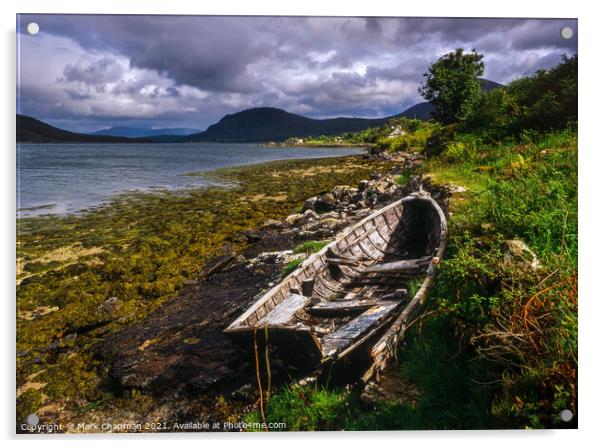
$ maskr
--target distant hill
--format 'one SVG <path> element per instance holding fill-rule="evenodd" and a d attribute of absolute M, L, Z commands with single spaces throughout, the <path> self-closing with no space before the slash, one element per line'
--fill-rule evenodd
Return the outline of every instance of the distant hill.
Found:
<path fill-rule="evenodd" d="M 431 118 L 433 107 L 429 102 L 421 102 L 396 115 L 375 119 L 353 118 L 313 119 L 271 107 L 252 108 L 224 116 L 220 121 L 210 126 L 203 132 L 194 133 L 195 129 L 183 128 L 166 128 L 160 129 L 117 127 L 97 131 L 93 134 L 74 133 L 51 126 L 34 118 L 17 114 L 17 141 L 42 143 L 57 142 L 96 142 L 100 143 L 139 142 L 184 142 L 205 141 L 228 142 L 252 142 L 281 141 L 291 137 L 302 137 L 326 135 L 337 135 L 347 132 L 356 132 L 386 124 L 391 118 L 404 117 L 426 120 Z M 503 86 L 495 82 L 480 78 L 483 91 L 488 91 Z"/>
<path fill-rule="evenodd" d="M 113 136 L 137 138 L 140 137 L 171 136 L 182 136 L 199 133 L 200 129 L 186 128 L 162 128 L 156 129 L 140 127 L 121 127 L 117 126 L 103 129 L 90 133 L 93 135 Z"/>
<path fill-rule="evenodd" d="M 431 118 L 431 114 L 433 110 L 433 107 L 430 102 L 422 102 L 414 105 L 410 107 L 403 112 L 394 117 L 405 117 L 415 119 L 427 120 Z M 479 80 L 481 84 L 481 90 L 485 92 L 501 87 L 503 87 L 503 85 L 496 82 L 481 78 Z"/>
<path fill-rule="evenodd" d="M 71 132 L 52 126 L 34 118 L 28 116 L 17 114 L 16 118 L 17 132 L 17 142 L 26 143 L 121 143 L 144 142 L 151 141 L 144 139 L 133 139 L 121 137 L 100 136 L 96 136 Z"/>
<path fill-rule="evenodd" d="M 356 132 L 385 124 L 390 118 L 403 117 L 426 120 L 430 119 L 433 106 L 428 102 L 421 102 L 398 114 L 388 117 L 371 119 L 355 118 L 313 119 L 274 108 L 269 107 L 253 108 L 224 116 L 219 122 L 208 127 L 206 131 L 184 137 L 184 141 L 250 142 L 261 141 L 281 141 L 291 137 L 301 137 L 325 135 L 336 135 L 347 132 Z M 480 79 L 483 91 L 491 90 L 503 86 L 493 81 Z"/>
<path fill-rule="evenodd" d="M 404 117 L 412 119 L 427 120 L 431 118 L 431 114 L 434 108 L 430 102 L 422 102 L 414 105 L 410 107 L 403 112 L 394 117 Z"/>
<path fill-rule="evenodd" d="M 267 107 L 249 109 L 224 116 L 219 122 L 208 127 L 206 131 L 188 136 L 185 140 L 192 141 L 215 141 L 232 142 L 255 141 L 277 141 L 296 136 L 300 137 L 326 135 L 335 135 L 347 132 L 356 132 L 367 128 L 385 124 L 388 118 L 372 119 L 353 118 L 313 119 L 291 113 L 280 109 Z"/>
<path fill-rule="evenodd" d="M 481 84 L 481 89 L 484 93 L 485 92 L 496 89 L 502 87 L 504 87 L 504 85 L 493 81 L 482 78 L 478 78 Z"/>

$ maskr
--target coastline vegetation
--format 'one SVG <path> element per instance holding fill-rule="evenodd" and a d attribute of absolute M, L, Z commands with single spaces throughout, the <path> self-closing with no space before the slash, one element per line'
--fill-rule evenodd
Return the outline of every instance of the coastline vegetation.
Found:
<path fill-rule="evenodd" d="M 463 120 L 444 125 L 432 122 L 416 123 L 407 120 L 355 134 L 348 139 L 377 144 L 383 151 L 395 152 L 402 148 L 411 148 L 429 156 L 416 172 L 436 184 L 448 183 L 460 188 L 450 203 L 450 231 L 447 250 L 422 318 L 408 332 L 399 353 L 399 363 L 391 369 L 405 378 L 418 394 L 401 393 L 393 399 L 369 404 L 360 398 L 360 389 L 345 389 L 313 385 L 293 386 L 275 394 L 267 405 L 266 420 L 287 422 L 289 430 L 542 428 L 577 427 L 577 417 L 566 423 L 560 419 L 561 410 L 577 411 L 577 248 L 578 160 L 576 127 L 577 57 L 566 58 L 556 67 L 540 71 L 482 95 Z M 527 245 L 537 257 L 524 250 L 516 260 L 507 246 L 518 240 Z M 406 134 L 389 138 L 394 126 L 401 126 Z M 251 421 L 260 421 L 258 412 L 246 416 Z M 408 174 L 401 174 L 397 182 L 407 182 Z M 413 139 L 417 131 L 427 134 Z"/>
<path fill-rule="evenodd" d="M 287 423 L 287 430 L 459 429 L 576 427 L 576 419 L 563 423 L 558 416 L 563 409 L 577 410 L 577 134 L 576 130 L 577 56 L 558 65 L 471 99 L 470 109 L 444 123 L 399 118 L 383 126 L 340 136 L 338 143 L 370 145 L 383 152 L 420 152 L 428 157 L 413 173 L 401 173 L 396 181 L 404 185 L 412 174 L 419 174 L 437 184 L 452 184 L 458 189 L 450 204 L 450 232 L 447 250 L 422 317 L 410 328 L 392 369 L 404 378 L 407 393 L 370 403 L 362 399 L 359 389 L 315 385 L 291 386 L 275 392 L 265 408 L 267 421 Z M 49 403 L 64 402 L 84 411 L 113 396 L 99 385 L 106 380 L 106 368 L 92 358 L 89 347 L 106 334 L 143 318 L 176 292 L 186 279 L 194 279 L 205 259 L 245 246 L 244 231 L 259 227 L 266 219 L 280 219 L 297 210 L 307 197 L 341 184 L 353 185 L 375 171 L 388 170 L 390 164 L 355 156 L 345 158 L 274 162 L 267 165 L 220 170 L 219 174 L 234 187 L 119 196 L 109 205 L 75 216 L 22 219 L 18 224 L 17 256 L 20 268 L 17 296 L 17 340 L 18 420 Z M 524 242 L 538 258 L 525 251 L 518 259 L 508 254 L 508 241 Z M 114 296 L 122 303 L 114 315 L 108 316 L 101 305 Z M 309 242 L 293 249 L 296 253 L 318 251 L 322 242 Z M 253 410 L 245 419 L 255 422 L 262 421 L 258 412 Z"/>

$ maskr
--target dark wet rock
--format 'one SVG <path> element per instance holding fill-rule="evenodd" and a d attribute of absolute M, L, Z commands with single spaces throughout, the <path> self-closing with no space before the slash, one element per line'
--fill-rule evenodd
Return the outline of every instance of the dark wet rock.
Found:
<path fill-rule="evenodd" d="M 231 393 L 231 397 L 235 399 L 242 399 L 248 401 L 255 401 L 258 396 L 257 386 L 256 388 L 255 384 L 248 383 L 241 386 L 241 387 L 235 390 Z"/>
<path fill-rule="evenodd" d="M 366 190 L 369 186 L 370 185 L 370 181 L 368 180 L 362 180 L 358 185 L 358 192 L 362 192 Z"/>
<path fill-rule="evenodd" d="M 144 389 L 159 397 L 183 393 L 219 394 L 253 381 L 254 372 L 249 366 L 249 360 L 234 347 L 223 331 L 234 319 L 256 300 L 256 296 L 266 290 L 269 284 L 280 279 L 282 267 L 279 263 L 259 263 L 249 268 L 247 260 L 254 260 L 267 249 L 288 249 L 295 244 L 289 236 L 263 232 L 262 239 L 242 252 L 242 261 L 236 259 L 224 269 L 213 273 L 197 284 L 186 286 L 173 298 L 140 322 L 108 335 L 94 347 L 94 352 L 109 366 L 111 378 L 121 387 Z"/>
<path fill-rule="evenodd" d="M 330 211 L 334 209 L 336 203 L 336 199 L 333 193 L 327 192 L 318 196 L 317 200 L 314 205 L 314 210 L 319 213 Z"/>

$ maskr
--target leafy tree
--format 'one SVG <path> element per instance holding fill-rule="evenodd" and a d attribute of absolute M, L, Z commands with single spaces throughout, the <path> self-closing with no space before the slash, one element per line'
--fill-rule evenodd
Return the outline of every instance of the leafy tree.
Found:
<path fill-rule="evenodd" d="M 564 56 L 560 64 L 548 69 L 541 69 L 528 76 L 517 79 L 504 87 L 484 93 L 470 117 L 462 123 L 462 130 L 479 134 L 487 142 L 498 141 L 510 136 L 518 141 L 523 131 L 530 130 L 541 132 L 563 128 L 577 121 L 578 59 L 577 54 L 570 57 Z"/>
<path fill-rule="evenodd" d="M 428 72 L 424 74 L 426 81 L 419 89 L 419 93 L 434 105 L 433 117 L 443 124 L 455 123 L 466 119 L 471 113 L 480 98 L 481 89 L 478 77 L 482 75 L 484 71 L 483 55 L 478 53 L 473 49 L 471 53 L 466 53 L 461 49 L 457 49 L 453 52 L 447 53 L 429 67 Z"/>

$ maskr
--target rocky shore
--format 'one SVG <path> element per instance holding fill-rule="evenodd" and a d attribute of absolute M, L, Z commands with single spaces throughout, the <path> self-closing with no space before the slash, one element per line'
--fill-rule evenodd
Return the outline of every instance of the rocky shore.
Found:
<path fill-rule="evenodd" d="M 361 181 L 357 186 L 340 185 L 306 200 L 301 211 L 287 216 L 283 221 L 267 220 L 260 228 L 244 233 L 249 243 L 245 250 L 225 254 L 206 264 L 197 281 L 190 282 L 174 297 L 142 321 L 107 336 L 94 347 L 94 352 L 108 368 L 111 381 L 118 390 L 140 390 L 150 398 L 142 415 L 131 416 L 137 421 L 157 419 L 176 421 L 191 417 L 211 420 L 240 417 L 252 407 L 257 399 L 254 364 L 237 350 L 222 332 L 229 323 L 267 290 L 283 278 L 285 268 L 291 261 L 304 259 L 308 253 L 296 253 L 291 249 L 306 241 L 328 241 L 341 231 L 379 208 L 408 194 L 420 185 L 427 190 L 444 206 L 454 189 L 447 187 L 433 187 L 428 180 L 415 176 L 407 184 L 399 185 L 393 176 L 416 166 L 421 160 L 410 155 L 398 155 L 399 164 L 388 174 L 375 173 L 371 179 Z M 119 419 L 136 411 L 123 406 L 118 409 L 111 408 L 92 412 L 100 419 Z M 291 380 L 286 372 L 275 369 L 275 385 Z"/>

